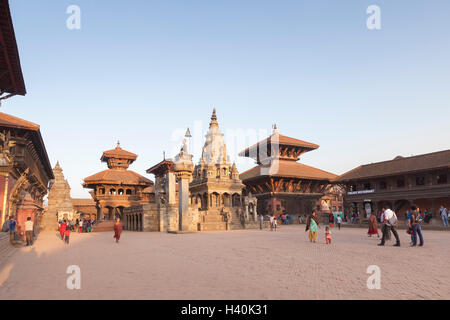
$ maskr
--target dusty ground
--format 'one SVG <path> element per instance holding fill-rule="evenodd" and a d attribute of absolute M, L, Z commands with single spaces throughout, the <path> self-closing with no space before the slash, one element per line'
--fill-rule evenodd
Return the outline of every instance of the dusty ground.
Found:
<path fill-rule="evenodd" d="M 113 243 L 112 233 L 73 234 L 70 245 L 66 246 L 52 233 L 43 233 L 32 248 L 22 248 L 0 267 L 0 299 L 338 299 L 450 299 L 450 232 L 425 231 L 425 248 L 409 248 L 409 236 L 403 231 L 399 231 L 404 246 L 398 248 L 392 247 L 393 240 L 384 247 L 378 247 L 376 238 L 367 238 L 363 229 L 351 229 L 333 230 L 333 245 L 324 244 L 323 228 L 319 234 L 320 243 L 314 244 L 308 242 L 302 226 L 285 226 L 276 232 L 253 230 L 176 235 L 161 233 L 147 233 L 125 232 L 120 244 Z M 81 269 L 81 290 L 66 289 L 66 270 L 69 265 L 78 265 Z M 378 265 L 381 269 L 381 290 L 368 290 L 366 283 L 369 276 L 366 272 L 368 265 Z"/>

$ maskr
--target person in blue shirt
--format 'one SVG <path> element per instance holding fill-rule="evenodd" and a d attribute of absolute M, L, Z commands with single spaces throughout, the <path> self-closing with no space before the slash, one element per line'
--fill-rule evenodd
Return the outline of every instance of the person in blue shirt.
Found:
<path fill-rule="evenodd" d="M 14 240 L 16 230 L 17 222 L 12 215 L 11 217 L 10 215 L 9 221 L 8 228 L 9 226 L 10 236 L 10 240 Z"/>

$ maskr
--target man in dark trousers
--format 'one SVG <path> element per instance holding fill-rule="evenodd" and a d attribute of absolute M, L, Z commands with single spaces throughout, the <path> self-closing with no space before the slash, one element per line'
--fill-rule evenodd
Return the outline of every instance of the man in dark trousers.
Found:
<path fill-rule="evenodd" d="M 400 240 L 397 232 L 395 226 L 398 220 L 397 219 L 395 212 L 390 209 L 386 209 L 384 206 L 382 210 L 383 211 L 385 218 L 386 222 L 383 226 L 382 233 L 382 238 L 381 243 L 377 245 L 380 246 L 384 246 L 385 244 L 386 237 L 389 231 L 392 231 L 393 234 L 396 239 L 396 244 L 393 246 L 397 246 L 400 247 Z"/>
<path fill-rule="evenodd" d="M 408 222 L 409 228 L 411 228 L 413 232 L 412 237 L 412 241 L 411 246 L 415 247 L 417 244 L 417 235 L 419 236 L 420 242 L 419 246 L 423 246 L 424 242 L 421 229 L 419 208 L 415 207 L 417 206 L 411 206 L 411 211 L 408 215 Z"/>
<path fill-rule="evenodd" d="M 30 246 L 33 245 L 33 231 L 34 225 L 32 219 L 31 221 L 31 217 L 27 217 L 27 221 L 25 223 L 26 243 L 27 242 L 26 246 Z"/>

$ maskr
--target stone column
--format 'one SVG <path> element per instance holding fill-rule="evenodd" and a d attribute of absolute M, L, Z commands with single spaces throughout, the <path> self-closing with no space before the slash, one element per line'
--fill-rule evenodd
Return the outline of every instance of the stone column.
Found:
<path fill-rule="evenodd" d="M 189 215 L 189 184 L 191 180 L 194 167 L 192 160 L 192 155 L 185 153 L 186 147 L 183 147 L 178 155 L 176 156 L 174 164 L 174 170 L 177 178 L 179 182 L 179 206 L 178 210 L 179 224 L 179 231 L 187 231 L 189 227 L 186 223 L 183 222 L 184 218 Z"/>
<path fill-rule="evenodd" d="M 168 171 L 166 174 L 166 180 L 165 191 L 168 203 L 169 204 L 175 204 L 176 202 L 176 178 L 174 172 Z"/>
<path fill-rule="evenodd" d="M 179 230 L 183 232 L 183 216 L 187 215 L 189 212 L 189 180 L 190 176 L 186 173 L 182 173 L 178 175 L 179 183 Z"/>
<path fill-rule="evenodd" d="M 102 208 L 101 206 L 97 206 L 97 221 L 101 221 L 102 215 Z"/>

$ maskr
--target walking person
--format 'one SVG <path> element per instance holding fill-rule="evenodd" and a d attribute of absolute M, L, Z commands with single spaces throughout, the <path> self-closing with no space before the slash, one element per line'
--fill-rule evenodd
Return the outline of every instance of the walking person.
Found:
<path fill-rule="evenodd" d="M 341 215 L 338 215 L 337 218 L 337 222 L 338 228 L 340 231 L 341 227 L 342 219 Z"/>
<path fill-rule="evenodd" d="M 444 226 L 447 227 L 449 226 L 448 221 L 448 217 L 449 213 L 447 209 L 442 205 L 441 204 L 439 211 Z"/>
<path fill-rule="evenodd" d="M 63 240 L 64 242 L 64 238 L 65 232 L 67 228 L 67 224 L 65 220 L 63 220 L 60 225 L 59 230 L 62 242 Z"/>
<path fill-rule="evenodd" d="M 386 223 L 385 213 L 383 211 L 380 218 L 382 227 L 381 227 L 382 229 L 382 233 L 383 231 L 384 226 Z M 388 242 L 391 238 L 391 234 L 390 229 L 388 229 L 385 236 L 385 240 L 388 240 Z"/>
<path fill-rule="evenodd" d="M 418 208 L 412 205 L 410 214 L 408 216 L 408 225 L 412 230 L 412 241 L 411 246 L 413 247 L 417 246 L 417 235 L 419 236 L 420 242 L 419 246 L 423 246 L 424 245 L 424 241 L 421 229 L 419 208 Z"/>
<path fill-rule="evenodd" d="M 331 213 L 329 215 L 329 224 L 330 228 L 333 228 L 334 226 L 334 215 L 335 214 Z"/>
<path fill-rule="evenodd" d="M 274 224 L 274 220 L 273 222 L 274 219 L 274 216 L 270 216 L 270 230 L 273 231 Z"/>
<path fill-rule="evenodd" d="M 33 244 L 33 230 L 34 224 L 30 217 L 27 217 L 27 221 L 25 223 L 26 242 L 26 246 L 32 246 Z"/>
<path fill-rule="evenodd" d="M 318 228 L 320 228 L 318 219 L 316 216 L 316 212 L 314 209 L 312 213 L 308 218 L 306 223 L 306 227 L 305 232 L 309 230 L 308 239 L 309 237 L 310 242 L 312 242 L 316 243 L 317 241 Z"/>
<path fill-rule="evenodd" d="M 368 233 L 369 237 L 370 237 L 375 234 L 379 237 L 378 238 L 380 237 L 379 234 L 377 227 L 377 219 L 375 215 L 375 213 L 372 213 L 369 219 L 369 228 Z"/>
<path fill-rule="evenodd" d="M 10 215 L 8 227 L 9 228 L 10 236 L 10 240 L 13 241 L 15 240 L 15 236 L 17 224 L 17 222 L 12 215 L 11 217 Z"/>
<path fill-rule="evenodd" d="M 276 232 L 277 226 L 277 219 L 275 215 L 273 217 L 273 227 Z"/>
<path fill-rule="evenodd" d="M 260 230 L 264 229 L 263 228 L 263 222 L 264 218 L 262 214 L 260 214 L 259 217 L 260 226 Z"/>
<path fill-rule="evenodd" d="M 395 225 L 397 224 L 398 220 L 397 216 L 396 216 L 395 212 L 390 209 L 385 209 L 387 208 L 383 207 L 383 211 L 385 222 L 383 226 L 382 233 L 382 238 L 381 243 L 378 244 L 378 246 L 384 246 L 385 244 L 386 237 L 388 232 L 392 231 L 393 234 L 396 239 L 396 244 L 393 245 L 399 247 L 400 247 L 400 241 Z"/>
<path fill-rule="evenodd" d="M 114 225 L 114 234 L 113 238 L 115 238 L 117 243 L 119 242 L 122 231 L 122 225 L 120 221 L 120 217 L 119 219 L 118 217 Z"/>
<path fill-rule="evenodd" d="M 331 231 L 329 227 L 327 226 L 325 230 L 325 236 L 326 244 L 331 244 L 332 237 L 331 236 Z"/>
<path fill-rule="evenodd" d="M 79 223 L 78 232 L 81 233 L 82 233 L 83 227 L 83 221 L 80 219 Z"/>
<path fill-rule="evenodd" d="M 67 244 L 68 246 L 69 242 L 70 236 L 71 231 L 70 228 L 66 228 L 66 229 L 64 233 L 65 237 L 64 240 L 66 245 Z"/>

